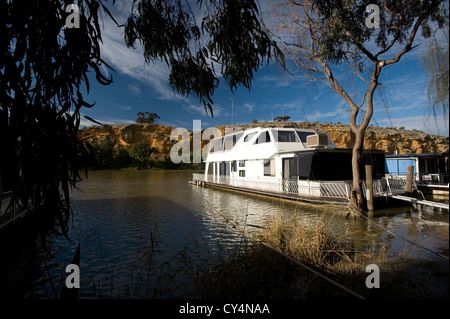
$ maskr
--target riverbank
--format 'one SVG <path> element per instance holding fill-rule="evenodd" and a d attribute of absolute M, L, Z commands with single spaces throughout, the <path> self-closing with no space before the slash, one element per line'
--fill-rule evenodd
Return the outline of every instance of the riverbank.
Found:
<path fill-rule="evenodd" d="M 448 299 L 449 295 L 448 286 L 448 264 L 441 264 L 434 261 L 412 260 L 400 260 L 394 264 L 387 263 L 380 264 L 380 287 L 370 289 L 364 284 L 370 274 L 363 271 L 352 273 L 337 273 L 327 272 L 320 268 L 312 268 L 326 276 L 328 280 L 322 278 L 285 257 L 270 250 L 265 247 L 258 245 L 245 252 L 207 270 L 200 282 L 201 297 L 217 299 L 326 299 L 356 299 L 360 298 L 371 299 Z M 341 288 L 329 281 L 336 283 L 346 288 Z"/>
<path fill-rule="evenodd" d="M 170 139 L 171 132 L 176 128 L 158 124 L 129 123 L 86 127 L 79 130 L 78 135 L 80 141 L 103 147 L 107 154 L 121 150 L 130 151 L 132 146 L 141 143 L 146 143 L 152 150 L 150 157 L 154 159 L 165 160 L 172 148 L 178 142 Z M 449 152 L 449 136 L 431 135 L 416 130 L 410 131 L 403 128 L 368 126 L 364 140 L 364 149 L 375 149 L 384 150 L 387 154 L 440 153 Z M 353 148 L 355 136 L 351 132 L 349 124 L 336 123 L 284 122 L 260 122 L 229 126 L 223 126 L 217 127 L 223 135 L 226 128 L 245 129 L 256 127 L 289 127 L 316 130 L 326 132 L 335 145 L 340 148 Z M 201 139 L 202 148 L 210 141 Z M 191 142 L 192 144 L 192 132 L 189 128 Z"/>
<path fill-rule="evenodd" d="M 448 299 L 449 293 L 448 245 L 442 248 L 442 252 L 419 257 L 412 249 L 396 256 L 391 254 L 387 245 L 374 242 L 363 250 L 359 250 L 347 241 L 335 236 L 323 220 L 313 226 L 304 224 L 299 218 L 294 217 L 288 223 L 275 220 L 251 242 L 246 242 L 236 254 L 220 262 L 205 269 L 198 282 L 202 296 L 218 299 L 238 298 L 247 299 L 269 298 L 274 299 L 331 299 Z M 435 230 L 448 237 L 448 225 Z"/>
<path fill-rule="evenodd" d="M 318 250 L 328 257 L 323 259 L 330 264 L 309 264 L 297 254 L 292 255 L 303 263 L 366 298 L 419 298 L 436 299 L 443 295 L 428 290 L 428 285 L 446 284 L 443 289 L 448 291 L 448 259 L 443 271 L 436 263 L 440 261 L 430 251 L 448 256 L 449 228 L 448 212 L 410 207 L 398 207 L 375 211 L 371 218 L 354 220 L 339 218 L 331 208 L 209 188 L 201 188 L 188 184 L 193 173 L 183 170 L 92 170 L 87 178 L 82 180 L 72 192 L 71 199 L 73 212 L 68 233 L 69 240 L 61 234 L 52 232 L 45 236 L 35 231 L 16 232 L 19 240 L 9 236 L 3 240 L 0 286 L 0 296 L 9 298 L 56 299 L 67 276 L 66 267 L 72 260 L 79 243 L 81 247 L 80 282 L 79 299 L 113 298 L 118 299 L 208 299 L 216 298 L 237 299 L 283 299 L 354 298 L 283 256 L 259 244 L 263 240 L 287 255 L 291 255 L 294 247 L 324 247 Z M 364 270 L 369 262 L 379 265 L 381 289 L 369 289 L 364 285 L 368 274 Z M 291 226 L 297 217 L 297 223 L 315 234 L 304 245 L 294 236 L 289 240 L 291 230 L 300 228 Z M 346 260 L 363 263 L 349 274 L 342 266 Z M 328 252 L 330 246 L 313 244 L 329 233 L 330 240 L 318 242 L 331 244 L 334 253 Z M 382 252 L 382 261 L 362 258 L 372 251 L 375 258 Z M 348 257 L 339 259 L 342 250 Z M 391 270 L 393 264 L 399 265 Z"/>

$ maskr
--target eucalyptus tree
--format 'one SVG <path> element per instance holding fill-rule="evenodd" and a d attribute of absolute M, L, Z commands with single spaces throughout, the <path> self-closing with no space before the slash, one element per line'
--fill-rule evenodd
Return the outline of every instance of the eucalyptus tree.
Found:
<path fill-rule="evenodd" d="M 128 46 L 142 45 L 144 52 L 144 56 L 147 62 L 164 61 L 170 69 L 169 83 L 175 91 L 184 95 L 194 95 L 203 103 L 205 110 L 213 115 L 213 103 L 212 96 L 219 83 L 219 78 L 223 78 L 226 83 L 233 92 L 239 86 L 250 88 L 255 72 L 263 63 L 269 61 L 273 56 L 283 63 L 283 55 L 266 31 L 265 27 L 261 21 L 257 2 L 253 0 L 206 0 L 202 1 L 150 0 L 140 0 L 134 5 L 125 27 L 125 39 Z"/>
<path fill-rule="evenodd" d="M 63 213 L 57 213 L 63 230 L 67 231 L 67 221 L 70 215 L 70 202 L 69 191 L 81 178 L 80 171 L 84 165 L 79 160 L 79 154 L 88 155 L 89 147 L 78 141 L 77 134 L 80 123 L 82 109 L 95 106 L 86 101 L 85 91 L 89 92 L 89 71 L 93 74 L 98 82 L 105 85 L 111 84 L 113 78 L 107 78 L 101 71 L 103 66 L 108 66 L 101 56 L 101 16 L 115 21 L 107 7 L 116 1 L 78 0 L 75 6 L 66 0 L 16 0 L 0 2 L 0 196 L 6 188 L 13 192 L 13 201 L 38 205 L 45 203 L 58 207 L 59 190 L 63 190 L 65 202 Z M 144 48 L 144 55 L 147 61 L 163 60 L 171 69 L 169 81 L 175 90 L 182 94 L 198 96 L 212 114 L 212 96 L 222 76 L 233 91 L 240 85 L 250 87 L 253 75 L 263 61 L 270 59 L 272 52 L 278 52 L 275 44 L 266 33 L 260 20 L 258 6 L 254 0 L 214 1 L 141 0 L 133 2 L 134 6 L 125 28 L 125 41 L 131 47 L 141 42 Z M 220 71 L 215 70 L 214 63 L 221 67 Z"/>
<path fill-rule="evenodd" d="M 156 113 L 152 112 L 153 113 L 147 112 L 138 112 L 137 114 L 138 116 L 136 120 L 137 123 L 144 123 L 153 124 L 156 119 L 160 119 L 160 118 Z"/>
<path fill-rule="evenodd" d="M 273 33 L 279 38 L 279 47 L 292 58 L 296 67 L 304 72 L 310 81 L 323 81 L 348 103 L 350 114 L 350 127 L 355 136 L 352 157 L 353 186 L 351 192 L 350 209 L 358 216 L 365 208 L 364 197 L 362 193 L 360 167 L 365 131 L 369 124 L 374 111 L 374 93 L 380 84 L 380 77 L 384 69 L 399 62 L 403 56 L 416 47 L 415 40 L 420 36 L 429 37 L 433 28 L 442 28 L 447 12 L 442 6 L 443 0 L 384 0 L 375 5 L 373 0 L 360 1 L 348 0 L 307 0 L 303 1 L 287 0 L 277 6 L 278 17 Z M 352 75 L 361 82 L 353 87 L 349 80 Z M 355 92 L 355 86 L 361 92 Z"/>
<path fill-rule="evenodd" d="M 443 115 L 443 120 L 448 121 L 449 103 L 449 32 L 448 17 L 447 15 L 444 28 L 441 29 L 440 37 L 434 35 L 429 41 L 428 39 L 426 49 L 422 51 L 421 61 L 426 70 L 429 81 L 427 90 L 428 96 L 429 108 L 432 114 L 437 117 L 439 113 Z"/>
<path fill-rule="evenodd" d="M 142 141 L 137 143 L 133 144 L 130 149 L 130 155 L 139 160 L 142 169 L 144 166 L 144 162 L 150 158 L 151 153 L 157 151 L 156 149 L 151 147 L 147 142 Z"/>
<path fill-rule="evenodd" d="M 94 106 L 85 100 L 82 91 L 89 88 L 87 72 L 93 72 L 100 83 L 105 85 L 110 84 L 112 80 L 104 76 L 100 70 L 101 65 L 106 65 L 100 55 L 101 33 L 98 15 L 100 11 L 105 9 L 101 2 L 80 0 L 76 9 L 69 8 L 66 13 L 68 1 L 34 0 L 0 1 L 0 164 L 0 172 L 3 188 L 12 191 L 12 202 L 39 207 L 42 203 L 51 205 L 44 212 L 52 211 L 59 206 L 59 193 L 62 189 L 65 200 L 64 209 L 55 211 L 64 233 L 67 229 L 67 221 L 70 215 L 69 189 L 80 180 L 78 153 L 87 154 L 86 147 L 77 140 L 77 132 L 80 122 L 80 110 L 85 107 L 89 108 Z"/>

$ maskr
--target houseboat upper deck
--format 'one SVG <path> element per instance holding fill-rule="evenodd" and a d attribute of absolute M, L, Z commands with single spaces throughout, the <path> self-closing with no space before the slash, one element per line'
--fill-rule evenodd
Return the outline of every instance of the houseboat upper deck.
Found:
<path fill-rule="evenodd" d="M 204 174 L 194 174 L 193 179 L 198 182 L 242 190 L 262 192 L 271 195 L 316 201 L 333 202 L 347 202 L 352 186 L 352 150 L 337 148 L 329 138 L 326 133 L 312 130 L 289 128 L 265 128 L 260 127 L 239 131 L 214 139 L 209 143 Z M 373 169 L 374 191 L 375 196 L 382 196 L 388 188 L 399 193 L 404 192 L 404 182 L 397 181 L 392 185 L 384 178 L 385 160 L 384 151 L 376 150 L 367 150 L 363 152 L 361 164 L 361 178 L 365 179 L 365 165 L 372 165 Z"/>

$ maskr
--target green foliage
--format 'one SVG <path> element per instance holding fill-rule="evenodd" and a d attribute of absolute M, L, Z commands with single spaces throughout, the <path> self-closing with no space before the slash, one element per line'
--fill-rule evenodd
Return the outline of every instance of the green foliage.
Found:
<path fill-rule="evenodd" d="M 94 106 L 84 99 L 83 92 L 90 90 L 88 72 L 92 72 L 100 84 L 108 85 L 113 81 L 101 73 L 100 68 L 105 65 L 109 67 L 101 58 L 100 49 L 102 40 L 100 16 L 108 16 L 115 21 L 102 0 L 80 0 L 75 2 L 79 9 L 79 28 L 67 28 L 65 7 L 73 2 L 65 0 L 17 0 L 0 2 L 0 173 L 0 197 L 4 186 L 13 191 L 13 201 L 38 205 L 42 202 L 57 204 L 60 190 L 64 191 L 65 211 L 57 216 L 65 232 L 70 210 L 69 190 L 82 178 L 79 172 L 93 148 L 78 141 L 77 132 L 80 124 L 82 108 Z M 222 64 L 222 74 L 233 91 L 239 84 L 249 87 L 254 73 L 263 61 L 269 59 L 273 50 L 279 53 L 276 44 L 269 39 L 259 19 L 257 6 L 254 1 L 235 0 L 231 1 L 197 1 L 198 9 L 205 13 L 200 25 L 195 20 L 194 11 L 184 1 L 168 0 L 142 0 L 132 2 L 138 9 L 132 12 L 125 29 L 125 41 L 130 48 L 139 40 L 144 45 L 144 56 L 147 61 L 164 60 L 171 69 L 169 80 L 174 89 L 184 95 L 194 94 L 200 98 L 206 109 L 212 112 L 212 95 L 219 82 L 213 63 Z M 103 165 L 107 165 L 114 153 L 107 144 L 100 147 Z"/>
<path fill-rule="evenodd" d="M 367 42 L 372 41 L 381 49 L 389 48 L 393 39 L 397 43 L 405 43 L 408 39 L 412 28 L 417 19 L 424 19 L 420 26 L 422 36 L 427 37 L 431 35 L 430 24 L 435 23 L 440 28 L 444 25 L 446 14 L 439 5 L 443 0 L 433 0 L 425 1 L 421 0 L 405 1 L 391 0 L 378 4 L 380 8 L 380 23 L 379 28 L 367 28 L 366 23 L 366 18 L 369 14 L 365 12 L 367 5 L 375 3 L 370 0 L 361 1 L 349 0 L 315 0 L 313 5 L 321 15 L 320 28 L 320 36 L 317 41 L 321 57 L 325 60 L 335 63 L 340 62 L 351 56 L 355 60 L 363 59 L 366 54 L 364 46 Z"/>
<path fill-rule="evenodd" d="M 372 28 L 366 25 L 366 19 L 373 17 L 365 12 L 369 5 L 373 5 L 371 0 L 358 1 L 354 0 L 324 0 L 300 1 L 288 0 L 282 20 L 280 18 L 279 37 L 284 44 L 286 50 L 294 59 L 296 66 L 304 71 L 310 81 L 319 81 L 326 80 L 331 89 L 343 97 L 351 109 L 350 118 L 350 127 L 355 136 L 352 160 L 353 184 L 349 206 L 351 210 L 360 213 L 365 205 L 363 198 L 359 168 L 362 158 L 362 150 L 364 146 L 364 136 L 374 111 L 374 94 L 379 84 L 379 78 L 383 68 L 399 62 L 404 55 L 414 49 L 414 42 L 420 33 L 425 37 L 431 36 L 431 24 L 435 28 L 442 28 L 449 10 L 443 5 L 444 0 L 386 0 L 374 7 L 378 8 L 379 28 Z M 348 76 L 340 75 L 345 70 L 363 82 L 366 88 L 355 94 L 355 86 L 348 85 Z M 339 76 L 335 76 L 334 72 L 338 72 Z"/>
<path fill-rule="evenodd" d="M 116 155 L 114 159 L 114 168 L 118 169 L 132 166 L 132 159 L 129 154 L 129 152 L 123 147 L 121 146 L 117 149 L 116 154 Z"/>
<path fill-rule="evenodd" d="M 155 113 L 151 113 L 147 112 L 143 113 L 144 112 L 139 112 L 137 113 L 138 117 L 136 121 L 138 123 L 146 123 L 153 124 L 157 117 L 159 119 L 161 118 Z"/>
<path fill-rule="evenodd" d="M 150 155 L 153 153 L 158 153 L 158 151 L 156 148 L 152 147 L 147 143 L 143 141 L 144 142 L 139 142 L 132 145 L 130 149 L 130 154 L 133 158 L 138 160 L 140 163 L 140 168 L 144 168 L 145 167 L 149 168 L 151 163 L 150 160 Z"/>
<path fill-rule="evenodd" d="M 142 42 L 144 49 L 144 55 L 147 62 L 162 60 L 170 67 L 169 82 L 173 89 L 185 96 L 192 94 L 199 98 L 204 105 L 206 111 L 213 114 L 212 105 L 212 96 L 219 83 L 219 77 L 215 72 L 213 62 L 221 65 L 221 74 L 232 91 L 240 85 L 250 88 L 253 74 L 265 60 L 269 61 L 273 50 L 279 57 L 282 53 L 277 47 L 275 42 L 270 39 L 260 21 L 258 8 L 254 0 L 199 1 L 186 5 L 183 1 L 169 0 L 142 0 L 137 2 L 137 9 L 133 11 L 127 22 L 125 29 L 125 41 L 129 47 L 134 47 L 136 42 Z M 196 21 L 195 9 L 199 12 L 204 12 L 201 22 Z"/>
<path fill-rule="evenodd" d="M 448 15 L 446 18 L 445 27 L 441 29 L 443 38 L 439 39 L 435 36 L 431 39 L 427 41 L 427 48 L 422 54 L 421 61 L 424 66 L 428 76 L 428 95 L 429 109 L 436 117 L 440 108 L 445 121 L 448 119 L 449 105 L 449 34 Z"/>
<path fill-rule="evenodd" d="M 108 167 L 113 164 L 114 158 L 113 154 L 114 152 L 114 143 L 110 141 L 106 140 L 99 145 L 98 149 L 99 161 L 103 167 Z"/>
<path fill-rule="evenodd" d="M 138 142 L 140 143 L 136 143 L 131 146 L 130 151 L 131 156 L 132 156 L 142 162 L 147 159 L 148 159 L 153 150 L 148 143 L 144 142 Z"/>
<path fill-rule="evenodd" d="M 99 143 L 94 143 L 90 146 L 94 155 L 94 159 L 90 163 L 89 167 L 92 169 L 124 169 L 128 168 L 151 169 L 204 169 L 204 163 L 195 164 L 197 163 L 186 164 L 184 163 L 177 164 L 173 163 L 168 155 L 162 160 L 150 158 L 151 154 L 159 153 L 156 149 L 151 147 L 147 142 L 140 142 L 132 145 L 129 150 L 122 146 L 115 144 L 111 141 L 106 140 Z"/>
<path fill-rule="evenodd" d="M 65 211 L 57 216 L 64 232 L 70 213 L 69 189 L 80 179 L 79 153 L 86 159 L 88 153 L 84 145 L 77 140 L 77 133 L 80 122 L 80 112 L 83 107 L 89 108 L 93 106 L 84 100 L 82 93 L 84 89 L 89 90 L 88 72 L 92 71 L 99 83 L 106 85 L 112 82 L 100 72 L 100 66 L 105 63 L 100 56 L 100 46 L 101 38 L 99 16 L 101 9 L 109 14 L 101 2 L 81 0 L 77 2 L 80 12 L 80 27 L 71 29 L 65 27 L 67 1 L 43 0 L 0 1 L 0 167 L 3 180 L 7 182 L 13 193 L 13 201 L 30 202 L 37 206 L 44 202 L 55 207 L 61 188 L 65 199 Z"/>

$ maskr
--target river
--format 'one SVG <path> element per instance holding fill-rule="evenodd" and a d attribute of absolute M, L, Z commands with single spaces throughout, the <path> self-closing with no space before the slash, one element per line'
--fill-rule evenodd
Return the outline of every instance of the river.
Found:
<path fill-rule="evenodd" d="M 354 221 L 337 217 L 323 207 L 289 202 L 271 198 L 211 188 L 202 188 L 188 183 L 193 173 L 188 171 L 139 170 L 124 170 L 120 171 L 89 171 L 89 178 L 79 183 L 79 189 L 72 191 L 73 218 L 69 233 L 70 241 L 62 235 L 53 233 L 46 235 L 42 245 L 36 235 L 26 235 L 20 242 L 8 244 L 9 249 L 4 249 L 2 257 L 0 294 L 5 297 L 22 298 L 54 298 L 60 294 L 67 275 L 65 268 L 71 261 L 79 243 L 81 248 L 79 298 L 167 298 L 192 297 L 190 290 L 195 281 L 196 269 L 224 258 L 235 250 L 245 238 L 251 238 L 263 226 L 275 216 L 289 218 L 290 214 L 298 214 L 308 223 L 316 223 L 325 215 L 334 233 L 341 235 L 360 249 L 372 246 L 374 242 L 383 244 L 392 256 L 411 252 L 421 258 L 433 258 L 433 252 L 448 254 L 448 234 L 449 216 L 448 212 L 401 207 L 376 211 L 372 218 Z"/>

